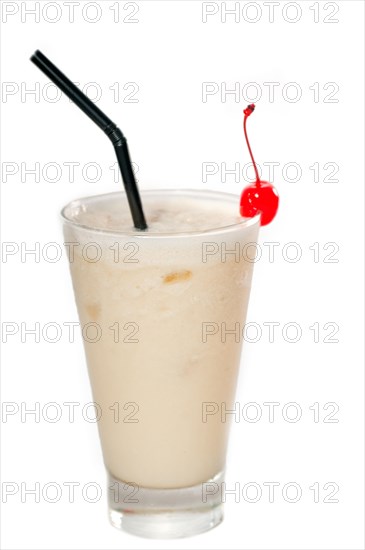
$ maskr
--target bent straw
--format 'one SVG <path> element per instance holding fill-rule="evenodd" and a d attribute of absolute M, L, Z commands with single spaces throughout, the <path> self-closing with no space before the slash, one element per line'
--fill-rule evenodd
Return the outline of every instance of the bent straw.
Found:
<path fill-rule="evenodd" d="M 90 119 L 100 127 L 113 143 L 122 177 L 131 213 L 135 228 L 142 230 L 147 229 L 141 201 L 131 162 L 126 139 L 120 129 L 72 82 L 41 52 L 37 50 L 30 59 L 45 75 L 69 97 Z"/>

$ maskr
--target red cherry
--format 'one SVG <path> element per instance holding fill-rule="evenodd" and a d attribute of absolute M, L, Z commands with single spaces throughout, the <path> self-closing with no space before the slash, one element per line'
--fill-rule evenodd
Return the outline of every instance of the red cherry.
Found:
<path fill-rule="evenodd" d="M 262 226 L 269 224 L 275 216 L 278 209 L 279 199 L 278 193 L 271 183 L 264 181 L 260 181 L 245 187 L 241 195 L 240 204 L 240 214 L 244 217 L 254 217 L 256 214 L 261 213 L 261 218 L 260 222 Z"/>
<path fill-rule="evenodd" d="M 278 209 L 279 197 L 275 187 L 270 183 L 265 181 L 261 181 L 259 175 L 249 142 L 246 129 L 246 124 L 247 118 L 251 115 L 255 108 L 255 104 L 250 104 L 244 111 L 244 118 L 243 127 L 247 145 L 253 164 L 256 176 L 256 182 L 247 186 L 242 192 L 240 202 L 240 214 L 244 217 L 252 217 L 261 212 L 261 225 L 264 226 L 271 222 L 275 216 Z"/>

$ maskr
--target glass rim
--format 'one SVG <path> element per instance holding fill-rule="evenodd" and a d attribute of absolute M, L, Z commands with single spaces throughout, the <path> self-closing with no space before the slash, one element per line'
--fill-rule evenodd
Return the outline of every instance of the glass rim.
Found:
<path fill-rule="evenodd" d="M 174 238 L 177 237 L 190 237 L 211 234 L 217 234 L 223 232 L 228 232 L 238 228 L 248 228 L 260 221 L 260 213 L 250 218 L 243 218 L 238 222 L 223 226 L 215 227 L 203 230 L 149 233 L 148 231 L 140 230 L 136 229 L 128 231 L 120 231 L 113 229 L 105 229 L 97 228 L 71 219 L 66 214 L 67 210 L 83 203 L 95 201 L 101 198 L 105 198 L 120 195 L 127 199 L 126 193 L 122 190 L 120 191 L 112 192 L 82 197 L 73 200 L 66 204 L 61 210 L 60 214 L 64 223 L 89 232 L 93 232 L 100 235 L 115 236 L 119 237 L 124 236 L 132 237 L 138 239 L 148 239 L 166 237 Z M 238 207 L 240 196 L 232 193 L 228 193 L 214 190 L 174 188 L 170 189 L 148 189 L 141 191 L 142 204 L 143 202 L 143 196 L 166 195 L 204 197 L 215 199 L 224 199 L 229 202 L 236 202 Z"/>

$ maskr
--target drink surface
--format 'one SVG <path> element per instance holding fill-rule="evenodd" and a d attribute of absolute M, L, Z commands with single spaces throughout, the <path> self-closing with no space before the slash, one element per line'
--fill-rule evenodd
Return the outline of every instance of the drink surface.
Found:
<path fill-rule="evenodd" d="M 89 261 L 82 252 L 83 246 L 76 247 L 70 266 L 81 325 L 90 327 L 83 335 L 94 401 L 100 406 L 101 415 L 98 425 L 106 467 L 115 478 L 144 487 L 165 489 L 194 486 L 212 478 L 224 469 L 230 415 L 222 417 L 222 409 L 233 409 L 242 342 L 242 330 L 246 315 L 253 264 L 239 252 L 247 245 L 253 246 L 257 238 L 258 223 L 245 227 L 237 216 L 237 202 L 222 195 L 220 200 L 205 198 L 153 196 L 144 201 L 148 224 L 155 236 L 139 239 L 138 247 L 129 262 L 124 255 L 115 256 L 116 247 L 122 251 L 136 243 L 130 235 L 85 230 L 86 225 L 117 231 L 130 229 L 129 213 L 125 203 L 121 214 L 117 200 L 109 211 L 112 195 L 99 205 L 71 203 L 74 220 L 84 227 L 65 223 L 65 240 L 97 244 L 103 253 L 97 261 Z M 228 226 L 238 224 L 232 229 L 206 233 L 190 233 Z M 169 232 L 173 235 L 166 239 L 162 234 Z"/>
<path fill-rule="evenodd" d="M 243 218 L 239 215 L 238 197 L 231 196 L 231 200 L 224 201 L 212 198 L 191 196 L 169 196 L 166 190 L 166 196 L 156 196 L 147 194 L 142 197 L 145 214 L 148 224 L 148 234 L 194 232 L 205 231 L 232 225 L 242 222 Z M 66 208 L 66 216 L 72 221 L 91 228 L 118 232 L 133 231 L 138 234 L 139 230 L 134 230 L 128 205 L 124 195 L 120 193 L 105 195 L 104 201 L 96 201 L 91 198 L 82 204 L 75 200 L 71 207 Z"/>

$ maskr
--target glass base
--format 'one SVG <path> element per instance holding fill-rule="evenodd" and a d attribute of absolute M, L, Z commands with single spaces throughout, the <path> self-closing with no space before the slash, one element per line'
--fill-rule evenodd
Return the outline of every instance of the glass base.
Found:
<path fill-rule="evenodd" d="M 209 530 L 218 525 L 223 519 L 223 508 L 221 494 L 221 488 L 224 477 L 223 472 L 211 480 L 192 487 L 173 489 L 154 489 L 138 487 L 136 484 L 123 482 L 108 474 L 108 493 L 109 517 L 112 525 L 127 532 L 141 537 L 162 539 L 177 538 L 192 536 Z"/>

